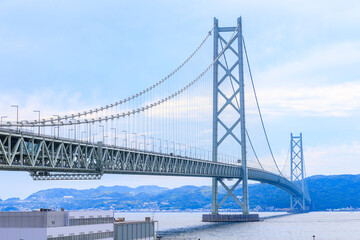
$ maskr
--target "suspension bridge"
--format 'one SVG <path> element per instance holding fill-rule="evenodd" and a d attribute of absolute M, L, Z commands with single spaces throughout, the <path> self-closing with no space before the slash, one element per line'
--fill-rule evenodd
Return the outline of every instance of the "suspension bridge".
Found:
<path fill-rule="evenodd" d="M 284 168 L 291 176 L 280 170 L 272 151 L 260 109 L 242 31 L 241 17 L 235 27 L 219 27 L 218 20 L 214 18 L 214 25 L 197 47 L 182 63 L 165 77 L 143 90 L 113 103 L 70 114 L 52 114 L 42 119 L 40 110 L 34 110 L 38 115 L 37 120 L 19 119 L 19 105 L 10 106 L 16 110 L 16 120 L 2 116 L 0 126 L 0 170 L 11 171 L 27 171 L 34 180 L 83 180 L 100 179 L 103 174 L 126 174 L 201 177 L 212 178 L 212 212 L 211 216 L 218 216 L 220 206 L 230 197 L 241 207 L 244 216 L 249 214 L 248 180 L 258 181 L 280 187 L 291 195 L 291 209 L 306 210 L 311 202 L 305 181 L 305 170 L 303 158 L 302 135 L 296 136 L 291 135 L 289 169 Z M 259 147 L 263 151 L 268 149 L 272 166 L 264 163 L 255 150 L 257 146 L 251 141 L 250 130 L 245 121 L 245 70 L 247 71 L 255 101 L 254 108 L 259 117 L 260 127 L 264 134 L 265 144 Z M 228 192 L 220 202 L 218 195 L 219 183 Z M 242 184 L 242 197 L 234 196 L 234 190 Z M 232 187 L 226 185 L 226 179 L 237 180 Z M 208 48 L 213 48 L 212 57 L 209 53 Z M 244 57 L 247 66 L 244 70 Z"/>

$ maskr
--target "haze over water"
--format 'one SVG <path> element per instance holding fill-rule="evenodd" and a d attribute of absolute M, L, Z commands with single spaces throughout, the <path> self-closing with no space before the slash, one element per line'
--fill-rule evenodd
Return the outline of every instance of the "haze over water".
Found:
<path fill-rule="evenodd" d="M 316 240 L 341 240 L 348 239 L 355 240 L 360 239 L 360 212 L 313 212 L 305 214 L 293 215 L 267 219 L 261 222 L 247 223 L 227 223 L 223 224 L 205 223 L 201 223 L 201 217 L 203 213 L 178 213 L 147 213 L 116 213 L 116 216 L 121 216 L 126 218 L 126 220 L 142 220 L 146 216 L 154 217 L 154 219 L 159 221 L 159 225 L 158 230 L 167 233 L 163 239 L 196 239 L 206 240 L 225 239 L 230 240 L 234 239 L 251 240 L 312 240 L 314 234 Z M 283 213 L 260 213 L 261 217 L 281 214 Z"/>

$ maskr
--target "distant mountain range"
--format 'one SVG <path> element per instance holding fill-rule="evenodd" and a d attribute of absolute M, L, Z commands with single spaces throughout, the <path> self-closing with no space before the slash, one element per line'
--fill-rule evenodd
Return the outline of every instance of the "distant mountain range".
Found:
<path fill-rule="evenodd" d="M 0 200 L 0 211 L 17 211 L 44 208 L 58 209 L 63 208 L 70 210 L 91 209 L 111 209 L 123 211 L 188 211 L 192 210 L 207 211 L 211 209 L 211 186 L 187 186 L 171 189 L 155 186 L 141 186 L 136 188 L 132 188 L 124 186 L 117 186 L 107 187 L 101 186 L 94 189 L 79 190 L 73 189 L 57 188 L 39 191 L 22 200 L 18 198 L 11 198 L 4 201 Z M 309 188 L 309 193 L 314 203 L 315 210 L 319 210 L 349 208 L 360 208 L 360 175 L 343 175 L 325 176 L 320 175 L 307 178 L 307 184 Z M 265 184 L 249 184 L 250 208 L 259 211 L 268 210 L 266 211 L 289 207 L 289 194 L 283 190 L 273 186 Z M 238 208 L 235 202 L 229 197 L 228 200 L 223 204 L 222 209 L 227 210 L 233 210 Z M 235 191 L 235 195 L 240 196 L 242 191 L 240 187 Z M 223 188 L 220 192 L 220 198 L 227 194 Z"/>

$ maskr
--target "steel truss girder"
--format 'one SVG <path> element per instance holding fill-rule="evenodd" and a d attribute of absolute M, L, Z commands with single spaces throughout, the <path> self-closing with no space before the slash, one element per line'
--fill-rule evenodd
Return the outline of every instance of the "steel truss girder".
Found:
<path fill-rule="evenodd" d="M 94 173 L 101 174 L 105 173 L 144 174 L 183 176 L 204 177 L 238 177 L 242 174 L 239 166 L 196 159 L 169 155 L 123 148 L 116 148 L 102 145 L 101 143 L 93 144 L 76 141 L 72 142 L 64 139 L 57 139 L 49 137 L 41 137 L 28 135 L 0 132 L 0 169 L 5 170 L 14 170 L 36 172 L 61 172 Z"/>
<path fill-rule="evenodd" d="M 29 173 L 33 180 L 97 180 L 101 179 L 102 175 L 102 174 L 82 173 L 57 173 L 39 172 L 38 172 Z"/>
<path fill-rule="evenodd" d="M 66 139 L 58 139 L 47 136 L 40 137 L 36 135 L 16 133 L 4 130 L 0 130 L 0 170 L 21 171 L 28 171 L 39 180 L 53 180 L 88 179 L 94 179 L 104 174 L 126 174 L 201 177 L 226 178 L 242 179 L 242 175 L 241 166 L 235 165 L 169 155 L 159 153 L 138 151 L 132 149 L 118 148 L 96 144 L 86 143 L 79 141 L 70 141 Z M 303 196 L 300 188 L 292 182 L 281 176 L 261 169 L 248 168 L 248 179 L 258 181 L 280 187 L 294 196 L 299 197 Z M 305 196 L 308 203 L 311 200 Z"/>

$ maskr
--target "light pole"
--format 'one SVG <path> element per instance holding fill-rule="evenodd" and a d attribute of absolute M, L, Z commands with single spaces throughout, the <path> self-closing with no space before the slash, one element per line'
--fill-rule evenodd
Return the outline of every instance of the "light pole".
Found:
<path fill-rule="evenodd" d="M 141 135 L 142 138 L 143 136 L 144 142 L 143 140 L 144 147 L 144 151 L 146 151 L 146 136 L 145 135 Z M 139 148 L 140 148 L 140 147 L 139 146 Z"/>
<path fill-rule="evenodd" d="M 173 155 L 175 155 L 175 142 L 171 142 L 170 141 L 170 145 L 172 143 L 173 147 Z"/>
<path fill-rule="evenodd" d="M 54 129 L 54 137 L 56 138 L 55 131 L 56 127 L 58 130 L 58 134 L 57 138 L 59 138 L 59 126 L 55 126 Z"/>
<path fill-rule="evenodd" d="M 191 158 L 194 158 L 192 149 L 194 148 L 191 146 L 189 146 L 189 153 Z"/>
<path fill-rule="evenodd" d="M 105 137 L 104 132 L 105 134 L 104 125 L 99 125 L 99 128 L 100 126 L 103 130 L 103 144 L 105 141 Z"/>
<path fill-rule="evenodd" d="M 200 149 L 200 159 L 205 159 L 205 150 L 201 148 Z M 204 155 L 202 155 L 202 153 L 203 151 Z"/>
<path fill-rule="evenodd" d="M 137 147 L 137 134 L 135 133 L 133 133 L 131 134 L 135 136 L 134 144 L 135 142 L 135 150 Z M 132 143 L 131 144 L 132 146 Z"/>
<path fill-rule="evenodd" d="M 91 132 L 92 125 L 94 123 L 88 125 L 89 132 L 88 137 L 90 143 L 91 141 L 92 130 Z"/>
<path fill-rule="evenodd" d="M 17 112 L 17 124 L 19 123 L 19 111 L 18 110 L 19 106 L 17 105 L 11 105 L 11 107 L 15 107 Z M 18 126 L 17 126 L 17 130 L 18 130 Z"/>
<path fill-rule="evenodd" d="M 162 140 L 159 138 L 156 139 L 159 140 L 159 152 L 162 153 Z"/>
<path fill-rule="evenodd" d="M 124 147 L 127 147 L 127 131 L 123 131 L 121 132 L 125 134 L 124 144 L 125 142 Z"/>
<path fill-rule="evenodd" d="M 70 120 L 70 124 L 73 125 L 72 122 L 73 119 L 74 123 L 74 139 L 76 140 L 77 135 L 77 131 L 76 128 L 77 130 L 76 119 L 72 118 L 68 119 Z"/>
<path fill-rule="evenodd" d="M 168 149 L 169 151 L 168 146 L 168 140 L 164 140 L 165 143 L 166 141 L 166 149 L 165 147 L 166 151 L 166 154 L 168 154 Z"/>
<path fill-rule="evenodd" d="M 154 137 L 150 137 L 148 138 L 152 139 L 152 152 L 154 152 L 155 145 L 154 144 Z"/>
<path fill-rule="evenodd" d="M 83 136 L 83 134 L 86 134 L 86 131 L 82 131 L 84 132 L 81 132 L 81 135 L 82 141 L 86 141 L 84 140 L 85 138 Z"/>
<path fill-rule="evenodd" d="M 68 132 L 68 137 L 70 140 L 70 132 L 75 130 L 73 129 L 69 129 Z"/>
<path fill-rule="evenodd" d="M 38 130 L 38 135 L 40 135 L 40 110 L 33 110 L 33 112 L 38 113 L 38 125 L 39 123 Z"/>
<path fill-rule="evenodd" d="M 116 138 L 117 140 L 116 133 L 116 128 L 112 128 L 110 129 L 114 130 L 114 144 L 116 147 Z"/>
<path fill-rule="evenodd" d="M 2 123 L 3 119 L 8 117 L 6 116 L 1 116 L 1 122 L 0 123 Z"/>
<path fill-rule="evenodd" d="M 60 116 L 58 115 L 54 115 L 52 116 L 58 117 L 58 127 L 57 125 L 58 131 L 58 136 L 56 137 L 59 137 L 59 130 Z"/>

